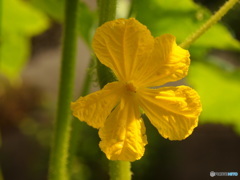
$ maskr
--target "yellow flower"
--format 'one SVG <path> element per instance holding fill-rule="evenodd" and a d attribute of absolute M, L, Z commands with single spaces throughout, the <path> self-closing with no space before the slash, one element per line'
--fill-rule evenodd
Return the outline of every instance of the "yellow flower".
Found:
<path fill-rule="evenodd" d="M 100 62 L 110 68 L 119 80 L 108 84 L 103 89 L 84 97 L 80 97 L 77 101 L 71 104 L 73 115 L 94 128 L 99 128 L 99 135 L 101 139 L 100 146 L 101 150 L 105 153 L 108 159 L 113 160 L 134 161 L 140 159 L 144 153 L 144 147 L 147 143 L 144 124 L 141 115 L 140 108 L 145 113 L 151 122 L 157 129 L 162 136 L 171 140 L 182 140 L 189 136 L 198 123 L 198 117 L 202 109 L 198 94 L 192 88 L 185 86 L 172 87 L 150 88 L 160 86 L 166 83 L 179 80 L 186 76 L 190 62 L 188 51 L 183 49 L 176 44 L 174 35 L 166 34 L 154 39 L 148 29 L 134 18 L 128 19 L 120 19 L 108 22 L 97 29 L 92 44 L 94 51 Z"/>

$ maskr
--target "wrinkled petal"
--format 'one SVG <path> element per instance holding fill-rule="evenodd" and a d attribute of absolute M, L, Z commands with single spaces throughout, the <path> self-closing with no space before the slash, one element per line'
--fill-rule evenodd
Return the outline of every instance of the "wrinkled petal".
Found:
<path fill-rule="evenodd" d="M 127 81 L 134 80 L 132 75 L 140 74 L 139 68 L 142 68 L 151 54 L 152 50 L 154 46 L 154 39 L 151 34 L 147 27 L 143 25 L 133 18 L 128 19 L 119 19 L 112 21 L 107 22 L 97 29 L 93 39 L 93 43 L 92 45 L 95 53 L 98 58 L 103 64 L 112 69 L 115 74 L 119 80 L 127 82 Z"/>
<path fill-rule="evenodd" d="M 139 77 L 141 80 L 141 84 L 144 84 L 145 87 L 149 87 L 158 86 L 162 85 L 168 82 L 171 82 L 179 80 L 183 78 L 187 75 L 189 66 L 190 64 L 190 55 L 188 51 L 183 49 L 176 44 L 174 36 L 169 34 L 165 34 L 155 39 L 155 44 L 154 49 L 152 53 L 152 58 L 148 61 L 152 63 L 150 63 L 150 67 L 145 68 L 146 73 L 141 72 L 143 75 Z"/>
<path fill-rule="evenodd" d="M 119 82 L 114 82 L 106 85 L 103 89 L 88 95 L 84 97 L 80 97 L 76 102 L 71 103 L 71 108 L 73 112 L 73 115 L 79 119 L 79 120 L 84 121 L 89 125 L 95 128 L 99 128 L 102 127 L 105 121 L 112 110 L 117 104 L 119 102 L 122 95 L 123 89 L 123 85 Z"/>
<path fill-rule="evenodd" d="M 184 139 L 190 135 L 193 131 L 193 129 L 197 126 L 198 122 L 198 117 L 202 109 L 199 97 L 195 90 L 191 89 L 190 87 L 184 86 L 180 86 L 178 87 L 168 87 L 157 89 L 144 89 L 139 92 L 139 103 L 148 117 L 152 124 L 157 128 L 159 132 L 164 138 L 168 138 L 171 140 L 180 140 Z"/>
<path fill-rule="evenodd" d="M 102 150 L 106 155 L 108 159 L 112 160 L 133 161 L 140 159 L 144 153 L 144 147 L 147 143 L 145 132 L 145 127 L 140 114 L 139 107 L 129 98 L 121 101 L 120 105 L 118 105 L 110 115 L 105 124 L 103 128 L 100 128 L 99 134 L 101 139 L 100 146 Z"/>

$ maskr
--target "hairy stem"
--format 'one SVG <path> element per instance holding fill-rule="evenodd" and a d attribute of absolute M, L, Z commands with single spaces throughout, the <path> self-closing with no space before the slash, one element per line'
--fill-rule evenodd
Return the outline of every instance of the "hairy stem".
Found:
<path fill-rule="evenodd" d="M 131 3 L 130 8 L 128 14 L 127 18 L 128 16 L 128 18 L 132 17 L 136 17 L 136 10 L 135 3 L 136 5 L 136 0 L 131 0 Z"/>
<path fill-rule="evenodd" d="M 110 165 L 109 163 L 110 172 L 109 170 L 110 174 L 110 179 L 113 180 L 131 180 L 131 172 L 130 170 L 131 166 L 130 162 L 124 161 L 111 161 Z"/>
<path fill-rule="evenodd" d="M 100 26 L 106 22 L 115 19 L 116 11 L 116 6 L 117 0 L 98 0 L 99 19 L 99 26 Z M 102 89 L 106 84 L 115 80 L 115 78 L 110 69 L 108 68 L 104 65 L 98 60 L 97 61 L 97 72 L 99 84 Z"/>
<path fill-rule="evenodd" d="M 74 80 L 74 76 L 76 56 L 77 34 L 77 14 L 78 0 L 67 0 L 65 6 L 65 21 L 63 39 L 63 44 L 61 64 L 61 68 L 60 83 L 58 99 L 57 115 L 56 119 L 54 132 L 53 143 L 50 160 L 49 175 L 49 180 L 68 180 L 67 165 L 68 150 L 69 144 L 70 128 L 71 122 L 70 107 L 70 103 L 72 99 L 72 95 Z"/>
<path fill-rule="evenodd" d="M 98 0 L 99 16 L 99 26 L 100 26 L 106 22 L 112 20 L 114 20 L 116 15 L 116 8 L 117 0 Z"/>
<path fill-rule="evenodd" d="M 183 48 L 187 48 L 194 42 L 202 35 L 213 25 L 217 22 L 233 7 L 239 0 L 229 0 L 213 15 L 212 15 L 210 19 L 204 24 L 194 33 L 188 37 L 187 36 L 186 40 L 182 43 L 179 45 Z"/>
<path fill-rule="evenodd" d="M 130 171 L 131 166 L 130 162 L 116 161 L 110 161 L 109 164 L 109 171 L 110 179 L 113 180 L 130 180 L 131 178 L 131 169 Z M 98 0 L 99 20 L 99 26 L 108 21 L 116 19 L 115 18 L 116 12 L 116 8 L 117 0 Z M 97 68 L 99 83 L 100 87 L 103 88 L 107 83 L 115 80 L 115 79 L 110 69 L 105 66 L 99 62 L 99 59 L 97 62 Z"/>

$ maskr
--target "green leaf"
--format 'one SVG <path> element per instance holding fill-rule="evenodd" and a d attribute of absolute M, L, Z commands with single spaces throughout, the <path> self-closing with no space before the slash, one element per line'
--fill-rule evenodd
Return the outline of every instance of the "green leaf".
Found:
<path fill-rule="evenodd" d="M 154 36 L 158 36 L 165 33 L 169 33 L 175 35 L 179 43 L 184 41 L 187 37 L 198 29 L 203 24 L 210 18 L 211 14 L 208 10 L 195 3 L 191 0 L 167 0 L 169 1 L 154 0 L 142 1 L 144 0 L 136 2 L 137 19 L 147 26 L 151 31 Z M 192 45 L 206 48 L 231 49 L 240 50 L 240 43 L 234 39 L 226 27 L 218 23 L 215 25 L 201 37 Z"/>
<path fill-rule="evenodd" d="M 1 73 L 11 80 L 14 81 L 14 80 L 18 80 L 18 77 L 25 64 L 26 64 L 29 53 L 30 46 L 29 45 L 30 40 L 26 39 L 26 37 L 25 37 L 14 32 L 15 33 L 7 32 L 3 32 L 3 43 L 1 47 L 2 54 L 0 64 L 0 73 Z"/>
<path fill-rule="evenodd" d="M 26 3 L 22 1 L 18 0 L 3 0 L 2 25 L 2 34 L 0 52 L 1 50 L 0 68 L 0 72 L 11 80 L 13 80 L 17 78 L 20 72 L 26 63 L 30 50 L 30 37 L 38 34 L 45 30 L 48 26 L 48 21 L 46 17 L 41 13 L 30 6 Z"/>
<path fill-rule="evenodd" d="M 91 11 L 90 10 L 86 4 L 80 1 L 79 3 L 79 7 L 78 12 L 79 12 L 78 17 L 78 30 L 80 34 L 80 35 L 86 43 L 90 46 L 93 34 L 92 35 L 94 26 L 96 23 L 97 18 L 96 17 L 96 13 Z"/>
<path fill-rule="evenodd" d="M 49 15 L 50 17 L 59 22 L 63 22 L 64 14 L 64 0 L 30 0 L 31 3 L 37 8 Z"/>
<path fill-rule="evenodd" d="M 239 101 L 240 97 L 240 70 L 233 70 L 230 66 L 224 70 L 219 65 L 217 66 L 212 63 L 192 62 L 189 74 L 187 78 L 189 82 L 200 95 L 203 107 L 203 111 L 201 115 L 200 123 L 208 123 L 206 122 L 215 123 L 230 124 L 235 126 L 236 130 L 240 133 L 240 105 Z"/>

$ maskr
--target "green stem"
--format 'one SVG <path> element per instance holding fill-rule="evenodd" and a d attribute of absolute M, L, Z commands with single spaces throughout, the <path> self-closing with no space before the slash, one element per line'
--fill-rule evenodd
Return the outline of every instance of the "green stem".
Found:
<path fill-rule="evenodd" d="M 128 18 L 132 17 L 136 17 L 136 5 L 135 7 L 136 0 L 131 0 L 131 3 L 130 8 L 128 14 L 127 18 L 128 16 Z"/>
<path fill-rule="evenodd" d="M 78 0 L 65 0 L 65 22 L 63 40 L 62 58 L 61 65 L 60 85 L 59 89 L 58 102 L 57 115 L 55 124 L 53 144 L 50 160 L 49 175 L 49 180 L 68 180 L 67 169 L 67 162 L 69 141 L 71 120 L 70 109 L 70 103 L 72 99 L 72 95 L 74 80 L 74 76 L 76 56 L 77 34 L 77 10 Z"/>
<path fill-rule="evenodd" d="M 110 161 L 109 168 L 110 166 L 109 172 L 111 180 L 130 180 L 131 178 L 131 169 L 130 171 L 131 166 L 130 162 L 116 161 Z M 99 20 L 99 26 L 108 21 L 116 19 L 115 18 L 116 12 L 116 8 L 117 0 L 98 0 Z M 109 82 L 114 81 L 115 79 L 110 69 L 105 66 L 99 62 L 99 59 L 97 62 L 97 70 L 98 74 L 99 84 L 101 88 L 106 84 Z"/>
<path fill-rule="evenodd" d="M 183 48 L 187 48 L 202 35 L 213 25 L 217 22 L 233 7 L 239 0 L 228 0 L 211 18 L 204 24 L 194 33 L 188 37 L 187 36 L 186 40 L 182 43 L 179 45 Z"/>
<path fill-rule="evenodd" d="M 131 167 L 131 166 L 130 162 L 124 161 L 111 161 L 110 166 L 109 164 L 110 172 L 110 179 L 113 180 L 131 180 L 131 171 L 129 170 Z"/>
<path fill-rule="evenodd" d="M 99 20 L 99 26 L 100 26 L 105 23 L 105 22 L 110 21 L 115 19 L 116 11 L 116 4 L 117 0 L 98 0 Z M 102 89 L 106 84 L 110 82 L 115 81 L 115 78 L 113 74 L 110 69 L 105 66 L 98 60 L 97 61 L 97 72 L 99 84 Z"/>
<path fill-rule="evenodd" d="M 116 8 L 117 0 L 98 0 L 99 16 L 99 26 L 100 26 L 106 22 L 109 21 L 114 20 L 116 15 Z"/>

